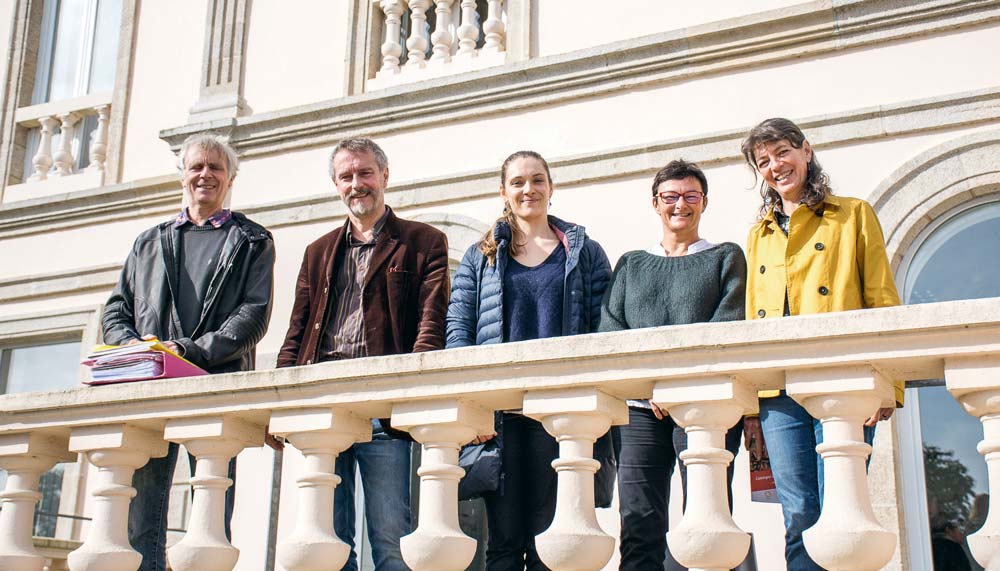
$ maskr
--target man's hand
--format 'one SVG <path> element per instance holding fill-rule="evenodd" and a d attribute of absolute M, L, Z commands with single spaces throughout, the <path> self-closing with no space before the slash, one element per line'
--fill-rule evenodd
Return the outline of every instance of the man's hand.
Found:
<path fill-rule="evenodd" d="M 284 447 L 284 439 L 273 435 L 269 431 L 269 426 L 265 428 L 264 439 L 264 443 L 269 447 L 277 451 L 283 451 Z"/>
<path fill-rule="evenodd" d="M 183 355 L 183 348 L 175 342 L 167 340 L 169 341 L 161 341 L 162 345 L 172 352 L 178 355 Z M 124 345 L 133 345 L 141 342 L 158 340 L 156 335 L 149 334 L 141 336 L 141 339 L 131 339 Z"/>
<path fill-rule="evenodd" d="M 764 440 L 759 416 L 748 416 L 743 418 L 743 432 L 745 448 L 753 455 L 758 458 L 763 455 L 763 446 Z"/>
<path fill-rule="evenodd" d="M 868 427 L 874 427 L 878 421 L 884 420 L 888 420 L 894 414 L 895 407 L 882 407 L 863 424 Z"/>

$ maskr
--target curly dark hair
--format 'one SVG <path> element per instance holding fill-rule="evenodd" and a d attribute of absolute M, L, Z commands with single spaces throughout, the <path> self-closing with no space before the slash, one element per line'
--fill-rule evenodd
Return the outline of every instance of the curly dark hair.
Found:
<path fill-rule="evenodd" d="M 757 182 L 758 174 L 755 157 L 755 151 L 759 145 L 785 140 L 798 150 L 806 141 L 805 135 L 797 125 L 788 119 L 780 118 L 772 118 L 763 121 L 751 129 L 741 146 L 741 151 Z M 824 201 L 827 196 L 833 194 L 828 176 L 819 163 L 814 152 L 807 168 L 806 179 L 800 203 L 813 210 Z M 760 193 L 763 200 L 760 210 L 760 216 L 764 217 L 772 206 L 781 203 L 781 196 L 762 179 L 760 185 Z"/>

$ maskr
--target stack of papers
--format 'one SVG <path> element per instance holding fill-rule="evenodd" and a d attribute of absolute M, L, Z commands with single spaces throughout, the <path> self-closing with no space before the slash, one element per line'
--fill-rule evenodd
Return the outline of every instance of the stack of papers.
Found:
<path fill-rule="evenodd" d="M 97 346 L 82 363 L 90 369 L 92 380 L 84 383 L 91 385 L 138 381 L 161 378 L 174 378 L 207 374 L 208 373 L 171 351 L 158 340 L 151 340 L 130 345 L 116 346 Z"/>

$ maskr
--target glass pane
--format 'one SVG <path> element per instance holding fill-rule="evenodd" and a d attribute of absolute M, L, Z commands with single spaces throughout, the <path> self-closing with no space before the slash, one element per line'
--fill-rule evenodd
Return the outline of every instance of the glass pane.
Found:
<path fill-rule="evenodd" d="M 42 498 L 37 505 L 34 531 L 34 535 L 42 537 L 55 537 L 56 528 L 65 464 L 58 464 L 39 478 L 39 490 L 42 494 Z"/>
<path fill-rule="evenodd" d="M 78 75 L 82 60 L 81 52 L 84 48 L 84 31 L 87 20 L 87 0 L 60 0 L 55 35 L 55 42 L 47 101 L 54 101 L 78 96 Z"/>
<path fill-rule="evenodd" d="M 943 386 L 919 387 L 920 415 L 932 547 L 935 569 L 979 569 L 969 553 L 965 537 L 982 526 L 989 499 L 986 463 L 975 447 L 983 437 L 981 422 L 966 413 Z M 995 264 L 995 253 L 1000 246 L 1000 203 L 988 203 L 962 212 L 935 230 L 920 246 L 911 263 L 903 289 L 905 303 L 914 304 L 1000 296 L 1000 265 Z"/>
<path fill-rule="evenodd" d="M 81 356 L 81 342 L 64 343 L 8 349 L 9 367 L 7 372 L 6 393 L 59 390 L 77 387 L 78 381 L 78 373 Z"/>
<path fill-rule="evenodd" d="M 88 115 L 78 122 L 74 131 L 74 155 L 76 159 L 75 166 L 77 171 L 81 171 L 87 167 L 90 163 L 89 155 L 90 149 L 90 144 L 93 139 L 92 133 L 97 129 L 98 119 L 98 115 Z"/>
<path fill-rule="evenodd" d="M 91 65 L 88 93 L 113 90 L 117 61 L 121 11 L 121 0 L 100 0 L 98 6 L 97 19 Z"/>
<path fill-rule="evenodd" d="M 41 127 L 36 127 L 28 130 L 25 146 L 25 153 L 22 182 L 26 182 L 35 172 L 35 168 L 33 164 L 34 155 L 37 153 L 40 142 L 41 134 Z"/>

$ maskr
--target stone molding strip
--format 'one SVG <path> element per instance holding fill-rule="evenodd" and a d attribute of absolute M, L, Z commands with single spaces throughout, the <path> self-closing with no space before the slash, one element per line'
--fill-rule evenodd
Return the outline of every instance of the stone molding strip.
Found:
<path fill-rule="evenodd" d="M 839 2 L 821 0 L 794 6 L 532 60 L 514 63 L 498 68 L 454 76 L 247 117 L 191 124 L 162 131 L 160 136 L 175 148 L 190 134 L 205 131 L 223 132 L 243 156 L 254 156 L 330 144 L 345 137 L 362 134 L 368 136 L 531 108 L 655 84 L 684 80 L 709 74 L 824 54 L 1000 21 L 1000 0 L 850 0 Z"/>
<path fill-rule="evenodd" d="M 88 331 L 99 327 L 98 321 L 103 306 L 95 305 L 21 315 L 0 317 L 0 343 L 8 345 L 44 339 L 51 340 L 68 337 L 83 332 L 84 346 L 88 341 L 96 342 L 96 331 Z"/>
<path fill-rule="evenodd" d="M 807 133 L 815 146 L 835 146 L 915 134 L 931 130 L 953 129 L 1000 123 L 1000 87 L 826 115 L 794 119 Z M 126 215 L 168 215 L 175 211 L 180 200 L 180 187 L 174 174 L 98 189 L 0 206 L 0 239 L 111 221 Z M 731 130 L 552 159 L 550 163 L 554 176 L 564 188 L 616 178 L 639 176 L 652 173 L 674 157 L 683 156 L 704 166 L 712 166 L 742 161 L 739 146 L 750 125 Z M 387 202 L 400 211 L 492 196 L 497 182 L 494 168 L 394 184 L 387 194 Z M 343 219 L 346 213 L 341 201 L 325 193 L 272 203 L 248 206 L 240 209 L 259 222 L 271 228 Z"/>
<path fill-rule="evenodd" d="M 72 269 L 72 270 L 16 277 L 0 280 L 0 304 L 29 299 L 36 300 L 54 296 L 65 296 L 100 291 L 109 292 L 116 283 L 121 269 L 121 262 L 103 265 Z"/>
<path fill-rule="evenodd" d="M 177 174 L 140 179 L 130 182 L 0 205 L 0 240 L 9 238 L 110 222 L 120 220 L 124 217 L 136 217 L 177 211 L 181 203 L 181 186 Z"/>

